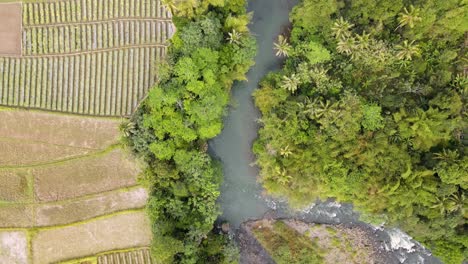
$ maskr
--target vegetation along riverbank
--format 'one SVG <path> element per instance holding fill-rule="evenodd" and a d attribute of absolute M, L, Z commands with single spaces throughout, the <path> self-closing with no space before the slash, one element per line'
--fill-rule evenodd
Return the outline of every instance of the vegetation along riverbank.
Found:
<path fill-rule="evenodd" d="M 211 229 L 220 212 L 216 203 L 222 178 L 221 167 L 207 153 L 207 141 L 220 133 L 222 128 L 222 119 L 229 101 L 230 90 L 234 80 L 245 80 L 245 74 L 252 64 L 255 51 L 255 40 L 251 36 L 247 27 L 251 17 L 246 12 L 246 0 L 211 0 L 207 1 L 165 1 L 172 10 L 177 31 L 172 39 L 166 61 L 157 66 L 158 78 L 157 85 L 151 90 L 147 99 L 129 123 L 123 127 L 130 145 L 148 164 L 143 181 L 150 189 L 148 212 L 152 221 L 153 233 L 152 256 L 160 263 L 224 263 L 236 258 L 236 251 L 227 245 L 228 241 L 225 237 L 212 234 Z"/>
<path fill-rule="evenodd" d="M 312 202 L 317 198 L 335 197 L 341 202 L 351 202 L 375 221 L 383 221 L 403 229 L 433 251 L 435 255 L 446 263 L 462 263 L 467 257 L 467 240 L 466 224 L 467 216 L 468 159 L 466 155 L 467 111 L 466 105 L 468 92 L 466 40 L 468 6 L 466 2 L 425 0 L 421 1 L 383 0 L 376 5 L 375 1 L 304 0 L 291 12 L 292 30 L 287 34 L 279 36 L 276 45 L 277 56 L 288 57 L 281 72 L 268 75 L 255 95 L 256 104 L 262 112 L 261 129 L 254 150 L 258 157 L 262 182 L 269 193 L 288 198 L 291 205 L 300 207 Z"/>

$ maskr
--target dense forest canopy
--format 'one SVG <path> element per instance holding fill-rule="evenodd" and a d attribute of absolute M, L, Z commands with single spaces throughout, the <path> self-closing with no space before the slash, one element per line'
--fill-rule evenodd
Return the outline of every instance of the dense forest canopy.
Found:
<path fill-rule="evenodd" d="M 427 246 L 446 263 L 460 263 L 468 257 L 467 213 L 468 164 L 466 136 L 468 132 L 466 103 L 468 98 L 467 60 L 468 28 L 468 2 L 464 0 L 414 0 L 357 0 L 349 1 L 327 0 L 303 0 L 291 13 L 292 30 L 279 37 L 276 44 L 277 56 L 287 56 L 283 71 L 268 75 L 255 95 L 256 103 L 262 113 L 262 128 L 254 148 L 261 171 L 262 182 L 270 193 L 289 198 L 290 203 L 297 207 L 309 204 L 318 198 L 334 197 L 340 201 L 353 203 L 359 210 L 403 229 Z"/>
<path fill-rule="evenodd" d="M 211 231 L 219 212 L 216 200 L 219 195 L 219 187 L 222 180 L 222 169 L 207 153 L 207 140 L 219 134 L 222 129 L 222 118 L 228 103 L 231 85 L 236 80 L 245 80 L 245 74 L 252 64 L 256 45 L 247 28 L 251 16 L 246 13 L 245 0 L 225 0 L 187 1 L 169 0 L 165 2 L 173 11 L 177 32 L 171 41 L 171 46 L 166 60 L 158 65 L 158 85 L 153 88 L 139 111 L 124 128 L 130 145 L 148 164 L 143 181 L 151 190 L 148 206 L 148 212 L 153 225 L 153 241 L 152 252 L 154 259 L 161 263 L 233 263 L 237 262 L 235 249 L 224 236 L 216 235 Z"/>

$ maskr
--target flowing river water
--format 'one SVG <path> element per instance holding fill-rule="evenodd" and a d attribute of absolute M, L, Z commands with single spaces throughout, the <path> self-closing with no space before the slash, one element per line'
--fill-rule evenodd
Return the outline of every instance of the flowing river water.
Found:
<path fill-rule="evenodd" d="M 371 230 L 382 245 L 382 250 L 390 263 L 440 263 L 440 261 L 430 255 L 430 253 L 409 237 L 398 229 L 380 229 L 359 221 L 359 214 L 352 209 L 351 204 L 339 204 L 332 201 L 318 202 L 299 212 L 291 212 L 286 203 L 264 196 L 262 186 L 257 182 L 258 168 L 254 164 L 255 158 L 252 152 L 252 145 L 256 137 L 259 126 L 257 121 L 260 117 L 259 111 L 255 108 L 252 95 L 262 78 L 270 71 L 276 71 L 280 69 L 283 61 L 274 55 L 273 44 L 279 34 L 283 32 L 289 25 L 289 13 L 298 0 L 250 0 L 248 8 L 254 15 L 250 29 L 257 39 L 258 52 L 255 59 L 256 63 L 247 74 L 248 81 L 236 83 L 232 91 L 232 105 L 227 116 L 224 121 L 224 128 L 221 134 L 209 142 L 209 151 L 212 156 L 219 159 L 223 163 L 224 173 L 224 182 L 221 188 L 221 195 L 218 201 L 223 212 L 220 219 L 229 222 L 233 228 L 237 228 L 242 222 L 253 219 L 260 219 L 266 214 L 272 214 L 278 217 L 295 217 L 308 222 L 332 224 L 359 225 Z"/>

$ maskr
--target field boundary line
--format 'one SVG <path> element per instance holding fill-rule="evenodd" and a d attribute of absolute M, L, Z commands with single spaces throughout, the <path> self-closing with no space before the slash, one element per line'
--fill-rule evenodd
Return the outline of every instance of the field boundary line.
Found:
<path fill-rule="evenodd" d="M 113 212 L 109 214 L 105 214 L 89 218 L 82 220 L 72 222 L 65 224 L 56 225 L 48 226 L 37 226 L 33 224 L 31 227 L 0 227 L 0 232 L 9 231 L 30 231 L 36 233 L 39 231 L 51 230 L 70 227 L 77 226 L 82 224 L 86 224 L 94 221 L 98 221 L 103 219 L 107 219 L 111 218 L 115 216 L 124 215 L 128 215 L 136 213 L 144 213 L 145 216 L 147 216 L 146 212 L 146 208 L 137 208 L 133 209 L 128 209 L 120 210 Z"/>
<path fill-rule="evenodd" d="M 104 150 L 101 148 L 96 148 L 78 147 L 74 147 L 76 146 L 57 144 L 40 141 L 24 139 L 15 138 L 11 137 L 1 137 L 0 135 L 0 142 L 22 142 L 30 144 L 37 143 L 41 144 L 54 146 L 61 147 L 74 148 L 72 149 L 88 150 L 95 151 Z"/>
<path fill-rule="evenodd" d="M 88 199 L 96 198 L 102 195 L 108 195 L 116 193 L 121 193 L 130 192 L 140 188 L 144 188 L 147 189 L 143 186 L 138 184 L 137 185 L 133 185 L 119 188 L 107 191 L 97 192 L 99 193 L 87 194 L 76 197 L 53 201 L 40 201 L 32 202 L 38 205 L 62 205 L 68 204 L 74 202 L 84 201 Z"/>
<path fill-rule="evenodd" d="M 79 113 L 59 111 L 60 110 L 51 110 L 43 108 L 8 105 L 0 104 L 0 111 L 22 111 L 22 110 L 47 114 L 61 116 L 68 116 L 81 117 L 85 118 L 101 120 L 118 121 L 122 122 L 127 119 L 132 116 L 121 116 L 101 115 L 81 114 Z"/>
<path fill-rule="evenodd" d="M 49 58 L 66 57 L 86 55 L 109 52 L 113 51 L 117 51 L 129 49 L 152 48 L 167 48 L 171 45 L 167 44 L 162 44 L 148 44 L 130 45 L 111 48 L 100 49 L 94 50 L 74 52 L 52 53 L 48 54 L 28 55 L 4 55 L 0 56 L 0 58 L 15 58 L 19 59 L 26 58 Z"/>
<path fill-rule="evenodd" d="M 38 111 L 48 113 L 60 114 L 64 115 L 79 116 L 93 118 L 104 118 L 114 120 L 126 119 L 130 118 L 133 114 L 129 115 L 109 115 L 101 114 L 103 115 L 95 114 L 87 114 L 69 111 L 57 110 L 35 107 L 27 106 L 29 107 L 21 106 L 17 106 L 13 105 L 3 104 L 0 103 L 0 107 L 4 107 L 12 109 L 16 109 L 29 110 Z"/>
<path fill-rule="evenodd" d="M 23 205 L 65 205 L 74 202 L 85 201 L 85 200 L 99 197 L 101 195 L 109 195 L 109 194 L 129 192 L 142 188 L 148 189 L 140 184 L 136 184 L 107 191 L 104 191 L 90 194 L 86 194 L 81 196 L 52 201 L 36 201 L 35 197 L 32 198 L 35 200 L 29 201 L 22 201 L 16 202 L 12 201 L 4 201 L 0 202 L 0 211 L 4 207 L 8 206 Z"/>
<path fill-rule="evenodd" d="M 34 164 L 24 165 L 4 165 L 0 166 L 0 169 L 9 170 L 16 170 L 32 168 L 47 167 L 60 164 L 71 162 L 78 160 L 89 159 L 106 155 L 107 154 L 113 150 L 122 147 L 122 143 L 116 143 L 102 150 L 87 154 L 79 155 L 68 158 L 53 161 Z"/>
<path fill-rule="evenodd" d="M 134 17 L 116 17 L 118 18 L 113 18 L 98 20 L 78 22 L 55 23 L 35 24 L 23 24 L 23 29 L 37 28 L 48 27 L 65 27 L 67 26 L 74 27 L 72 26 L 90 25 L 107 23 L 128 22 L 172 22 L 172 18 L 160 18 L 154 17 L 156 18 Z"/>
<path fill-rule="evenodd" d="M 99 221 L 99 220 L 111 218 L 115 216 L 138 213 L 144 212 L 146 217 L 147 216 L 145 210 L 147 209 L 143 208 L 138 208 L 140 209 L 127 209 L 116 211 L 112 213 L 98 216 L 82 220 L 68 223 L 67 224 L 63 224 L 50 226 L 35 226 L 34 229 L 38 230 L 36 231 L 41 231 L 57 229 L 75 226 L 89 223 L 95 221 Z"/>

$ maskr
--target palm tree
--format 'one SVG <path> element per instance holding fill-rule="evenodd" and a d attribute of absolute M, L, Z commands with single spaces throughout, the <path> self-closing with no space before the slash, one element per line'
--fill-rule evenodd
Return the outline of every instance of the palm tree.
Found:
<path fill-rule="evenodd" d="M 282 157 L 283 156 L 287 158 L 288 156 L 293 154 L 291 150 L 289 149 L 289 145 L 288 145 L 285 147 L 280 149 L 280 153 Z"/>
<path fill-rule="evenodd" d="M 128 121 L 130 122 L 125 122 L 120 124 L 120 127 L 119 127 L 124 136 L 124 137 L 128 137 L 135 133 L 136 131 L 136 127 L 135 123 Z"/>
<path fill-rule="evenodd" d="M 319 67 L 315 67 L 309 72 L 310 76 L 315 83 L 316 83 L 317 87 L 321 86 L 322 84 L 327 82 L 329 79 L 327 74 L 327 70 L 320 66 Z"/>
<path fill-rule="evenodd" d="M 242 36 L 242 33 L 239 32 L 234 29 L 233 28 L 232 32 L 230 32 L 228 33 L 228 37 L 227 39 L 231 45 L 232 44 L 235 43 L 235 44 L 239 44 L 240 40 Z"/>
<path fill-rule="evenodd" d="M 176 1 L 172 0 L 163 0 L 163 5 L 165 5 L 170 10 L 172 14 L 176 14 L 176 13 L 178 10 Z"/>
<path fill-rule="evenodd" d="M 292 179 L 292 177 L 288 175 L 286 170 L 283 168 L 282 170 L 280 167 L 276 166 L 275 169 L 277 181 L 281 184 L 284 185 L 288 183 L 289 183 L 290 179 Z"/>
<path fill-rule="evenodd" d="M 283 35 L 279 35 L 276 43 L 274 43 L 274 48 L 276 51 L 276 56 L 281 57 L 288 57 L 290 52 L 292 51 L 292 47 L 288 42 L 287 38 L 284 36 Z"/>
<path fill-rule="evenodd" d="M 332 109 L 336 107 L 336 103 L 331 104 L 330 101 L 326 100 L 324 104 L 324 101 L 319 101 L 319 103 L 317 106 L 316 104 L 315 115 L 318 118 L 322 117 L 323 115 L 331 111 L 333 113 L 335 113 L 335 111 L 336 110 Z"/>
<path fill-rule="evenodd" d="M 398 27 L 397 28 L 403 27 L 407 25 L 411 28 L 413 28 L 416 22 L 418 22 L 422 20 L 422 19 L 419 15 L 420 11 L 419 8 L 414 8 L 413 4 L 412 6 L 411 4 L 409 10 L 405 7 L 403 11 L 398 15 L 400 15 L 399 22 L 400 22 Z"/>
<path fill-rule="evenodd" d="M 452 205 L 452 210 L 455 211 L 461 210 L 462 215 L 465 215 L 466 210 L 468 207 L 468 201 L 464 198 L 466 198 L 463 192 L 456 192 L 458 193 L 451 194 L 449 198 L 448 198 Z"/>
<path fill-rule="evenodd" d="M 445 215 L 447 213 L 451 213 L 460 210 L 464 211 L 466 207 L 467 203 L 465 199 L 465 197 L 463 193 L 455 193 L 453 194 L 452 194 L 448 197 L 442 197 L 444 198 L 437 197 L 435 202 L 431 208 L 435 209 L 439 209 L 441 215 Z"/>
<path fill-rule="evenodd" d="M 371 41 L 370 34 L 364 31 L 361 35 L 356 35 L 357 41 L 357 47 L 362 50 L 366 50 L 370 47 L 371 43 Z"/>
<path fill-rule="evenodd" d="M 354 38 L 350 37 L 348 38 L 343 38 L 339 41 L 337 46 L 337 50 L 339 53 L 343 53 L 347 55 L 351 55 L 355 49 L 356 47 L 356 41 Z"/>
<path fill-rule="evenodd" d="M 396 50 L 398 51 L 396 55 L 398 59 L 403 60 L 413 60 L 411 59 L 415 56 L 419 56 L 420 55 L 420 51 L 418 45 L 414 45 L 414 40 L 411 42 L 409 44 L 407 40 L 405 40 L 402 45 L 396 45 Z"/>
<path fill-rule="evenodd" d="M 333 35 L 338 39 L 346 38 L 350 36 L 350 31 L 354 24 L 352 24 L 340 17 L 334 24 L 332 28 Z"/>
<path fill-rule="evenodd" d="M 283 88 L 291 92 L 291 93 L 295 93 L 296 89 L 297 90 L 300 83 L 300 79 L 296 74 L 292 74 L 290 77 L 286 76 L 283 76 L 283 80 L 281 86 Z"/>
<path fill-rule="evenodd" d="M 457 150 L 451 151 L 453 150 L 448 150 L 444 148 L 442 152 L 440 153 L 434 153 L 435 159 L 437 159 L 449 162 L 453 162 L 459 159 L 459 154 Z"/>

